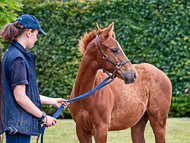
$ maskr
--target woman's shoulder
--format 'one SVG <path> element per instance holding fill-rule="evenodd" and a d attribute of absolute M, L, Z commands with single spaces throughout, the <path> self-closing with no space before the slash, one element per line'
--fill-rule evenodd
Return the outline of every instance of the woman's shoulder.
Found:
<path fill-rule="evenodd" d="M 11 65 L 22 63 L 24 63 L 24 60 L 20 57 L 15 58 L 12 62 Z"/>
<path fill-rule="evenodd" d="M 4 63 L 9 67 L 12 62 L 16 59 L 19 58 L 18 60 L 21 59 L 25 58 L 23 57 L 25 56 L 21 53 L 23 52 L 21 52 L 15 47 L 13 47 L 15 46 L 10 44 L 8 48 L 7 48 L 3 57 L 3 63 Z"/>

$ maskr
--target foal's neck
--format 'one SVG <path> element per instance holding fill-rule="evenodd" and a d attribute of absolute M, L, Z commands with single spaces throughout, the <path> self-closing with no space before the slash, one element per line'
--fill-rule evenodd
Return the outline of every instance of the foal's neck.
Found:
<path fill-rule="evenodd" d="M 80 65 L 78 73 L 76 78 L 75 85 L 74 96 L 76 97 L 89 91 L 93 89 L 94 87 L 94 80 L 96 75 L 97 69 L 97 63 L 92 57 L 88 55 L 84 55 Z"/>

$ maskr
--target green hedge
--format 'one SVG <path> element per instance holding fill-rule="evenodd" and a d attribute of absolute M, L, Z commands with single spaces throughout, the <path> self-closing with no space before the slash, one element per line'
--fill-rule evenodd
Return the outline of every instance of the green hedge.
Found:
<path fill-rule="evenodd" d="M 0 29 L 6 24 L 11 22 L 15 20 L 16 20 L 16 19 L 18 16 L 17 12 L 20 11 L 21 11 L 23 5 L 22 2 L 21 4 L 22 0 L 16 0 L 18 1 L 10 0 L 1 0 L 0 3 Z M 7 42 L 0 38 L 0 48 L 4 49 L 5 48 L 8 46 L 9 42 Z"/>
<path fill-rule="evenodd" d="M 114 30 L 118 41 L 126 54 L 132 63 L 142 63 L 146 62 L 154 65 L 166 73 L 172 82 L 173 88 L 173 95 L 169 116 L 187 116 L 190 111 L 190 35 L 190 2 L 174 0 L 148 0 L 144 1 L 138 0 L 128 0 L 104 1 L 90 2 L 66 2 L 44 3 L 39 6 L 33 7 L 25 7 L 22 12 L 35 15 L 40 22 L 43 29 L 47 34 L 47 36 L 39 35 L 38 41 L 32 49 L 31 52 L 37 53 L 37 77 L 41 94 L 47 96 L 69 98 L 75 80 L 82 56 L 78 53 L 78 39 L 82 36 L 84 32 L 89 32 L 93 29 L 96 29 L 96 23 L 100 24 L 104 27 L 108 26 L 111 22 L 115 22 L 115 26 Z M 54 113 L 56 109 L 46 105 L 44 108 L 47 112 Z M 67 109 L 64 114 L 69 116 L 69 112 Z"/>

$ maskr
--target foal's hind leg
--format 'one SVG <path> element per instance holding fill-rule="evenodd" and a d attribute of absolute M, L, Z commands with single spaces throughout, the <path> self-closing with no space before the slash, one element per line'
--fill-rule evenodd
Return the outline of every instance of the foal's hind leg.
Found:
<path fill-rule="evenodd" d="M 160 94 L 156 94 L 152 97 L 150 97 L 149 105 L 147 110 L 148 118 L 149 122 L 150 120 L 150 124 L 153 130 L 155 137 L 155 139 L 156 143 L 165 143 L 166 127 L 166 123 L 168 115 L 170 105 L 170 101 L 171 99 L 172 98 L 168 97 L 170 94 L 167 96 L 168 95 L 161 92 L 163 91 L 160 91 Z M 153 98 L 157 96 L 158 99 L 155 98 Z M 158 91 L 157 93 L 159 93 Z M 159 96 L 160 98 L 158 98 Z"/>
<path fill-rule="evenodd" d="M 147 123 L 148 119 L 146 112 L 145 112 L 143 116 L 139 121 L 137 124 L 132 127 L 131 128 L 131 135 L 133 143 L 145 143 L 144 134 L 145 127 Z"/>
<path fill-rule="evenodd" d="M 163 84 L 164 87 L 166 87 L 165 91 L 164 89 L 157 90 L 154 94 L 150 94 L 149 106 L 148 107 L 147 111 L 148 119 L 153 130 L 155 137 L 155 139 L 156 143 L 165 143 L 166 127 L 166 123 L 168 115 L 170 105 L 171 97 L 171 87 L 168 86 Z"/>
<path fill-rule="evenodd" d="M 82 128 L 77 125 L 76 124 L 76 128 L 77 136 L 78 138 L 80 143 L 92 143 L 92 134 L 83 130 Z"/>
<path fill-rule="evenodd" d="M 164 116 L 163 114 L 159 116 L 156 116 L 160 114 L 157 114 L 153 115 L 149 114 L 151 115 L 148 114 L 148 118 L 150 122 L 151 127 L 152 127 L 155 137 L 155 139 L 156 143 L 165 143 L 166 127 L 166 125 L 167 115 Z"/>
<path fill-rule="evenodd" d="M 159 71 L 155 71 L 154 74 L 152 73 L 149 78 L 151 82 L 149 84 L 149 99 L 147 109 L 148 120 L 149 120 L 155 136 L 155 139 L 156 143 L 165 143 L 166 127 L 166 122 L 168 115 L 172 94 L 172 85 L 169 79 L 163 72 Z"/>

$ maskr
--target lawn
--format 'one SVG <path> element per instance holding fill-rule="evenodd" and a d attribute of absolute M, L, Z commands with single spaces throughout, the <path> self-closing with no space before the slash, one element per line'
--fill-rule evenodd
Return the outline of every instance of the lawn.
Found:
<path fill-rule="evenodd" d="M 44 143 L 79 143 L 75 130 L 75 124 L 73 120 L 71 119 L 59 119 L 57 124 L 54 126 L 47 129 L 46 128 L 44 139 Z M 190 143 L 190 118 L 168 118 L 167 123 L 167 127 L 166 142 L 169 143 Z M 130 129 L 126 129 L 126 130 L 110 132 L 108 132 L 108 143 L 132 143 L 130 135 Z M 151 128 L 149 123 L 148 121 L 145 131 L 145 141 L 148 143 L 154 143 L 154 136 Z M 32 137 L 32 139 L 31 143 L 35 143 L 36 141 L 36 137 Z M 93 143 L 95 142 L 93 139 Z"/>

